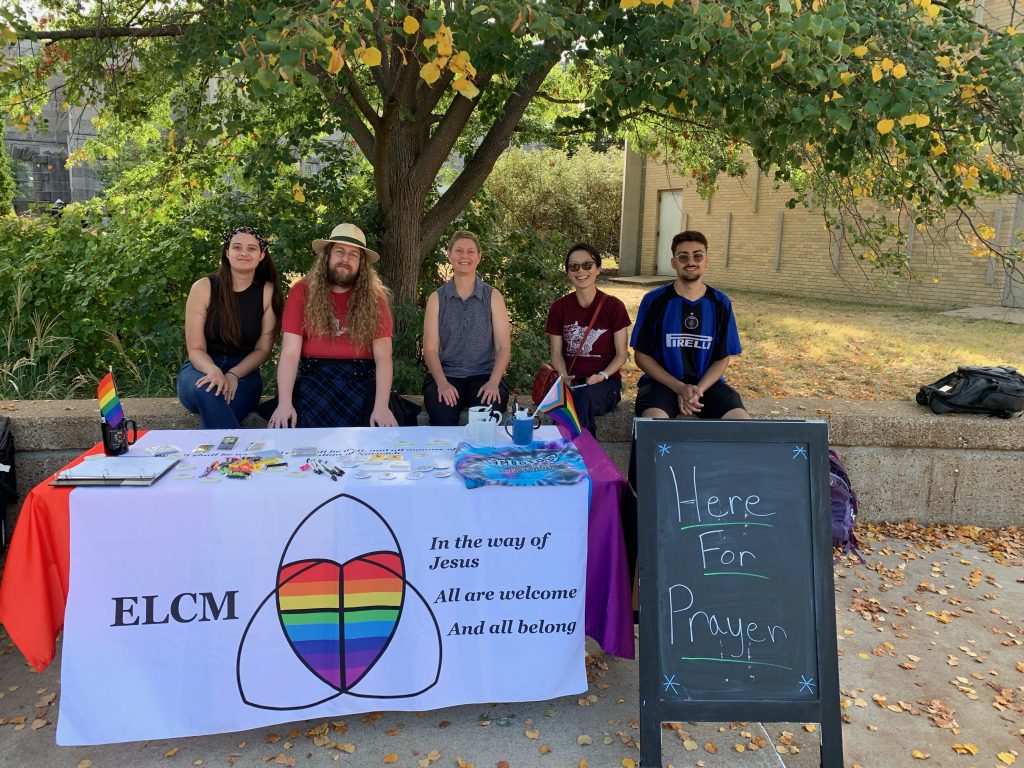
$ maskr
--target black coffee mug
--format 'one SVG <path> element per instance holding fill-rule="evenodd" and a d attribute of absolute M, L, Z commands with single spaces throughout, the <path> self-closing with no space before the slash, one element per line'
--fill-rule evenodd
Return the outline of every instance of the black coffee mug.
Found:
<path fill-rule="evenodd" d="M 118 427 L 112 427 L 101 419 L 101 429 L 104 452 L 108 456 L 117 456 L 126 453 L 130 445 L 134 444 L 137 439 L 137 425 L 132 419 L 123 419 Z M 131 431 L 131 437 L 129 437 L 129 426 Z"/>

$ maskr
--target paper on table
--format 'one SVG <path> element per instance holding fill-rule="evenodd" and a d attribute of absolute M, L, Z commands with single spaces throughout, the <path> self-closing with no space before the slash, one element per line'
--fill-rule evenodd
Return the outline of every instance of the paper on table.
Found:
<path fill-rule="evenodd" d="M 128 483 L 151 484 L 177 463 L 178 459 L 166 457 L 106 457 L 101 459 L 85 462 L 58 473 L 53 480 L 54 484 L 115 484 Z"/>

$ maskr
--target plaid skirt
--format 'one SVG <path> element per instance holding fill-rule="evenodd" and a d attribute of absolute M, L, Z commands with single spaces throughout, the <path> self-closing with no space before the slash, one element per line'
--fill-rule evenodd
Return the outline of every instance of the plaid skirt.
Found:
<path fill-rule="evenodd" d="M 298 427 L 359 427 L 368 426 L 375 396 L 375 362 L 371 359 L 335 359 L 302 357 L 300 362 L 294 397 Z"/>

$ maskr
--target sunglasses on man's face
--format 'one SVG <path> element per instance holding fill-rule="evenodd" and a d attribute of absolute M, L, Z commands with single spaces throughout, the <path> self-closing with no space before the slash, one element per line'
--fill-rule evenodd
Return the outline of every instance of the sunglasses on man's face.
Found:
<path fill-rule="evenodd" d="M 590 261 L 583 263 L 570 263 L 567 267 L 569 272 L 576 272 L 582 269 L 588 272 L 592 270 L 596 263 Z"/>

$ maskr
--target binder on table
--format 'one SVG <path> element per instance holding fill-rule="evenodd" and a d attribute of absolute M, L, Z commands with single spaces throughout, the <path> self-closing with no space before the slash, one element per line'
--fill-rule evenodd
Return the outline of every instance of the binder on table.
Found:
<path fill-rule="evenodd" d="M 58 472 L 49 485 L 55 486 L 150 486 L 177 464 L 179 459 L 166 457 L 137 457 L 120 456 L 86 460 L 71 468 Z"/>

